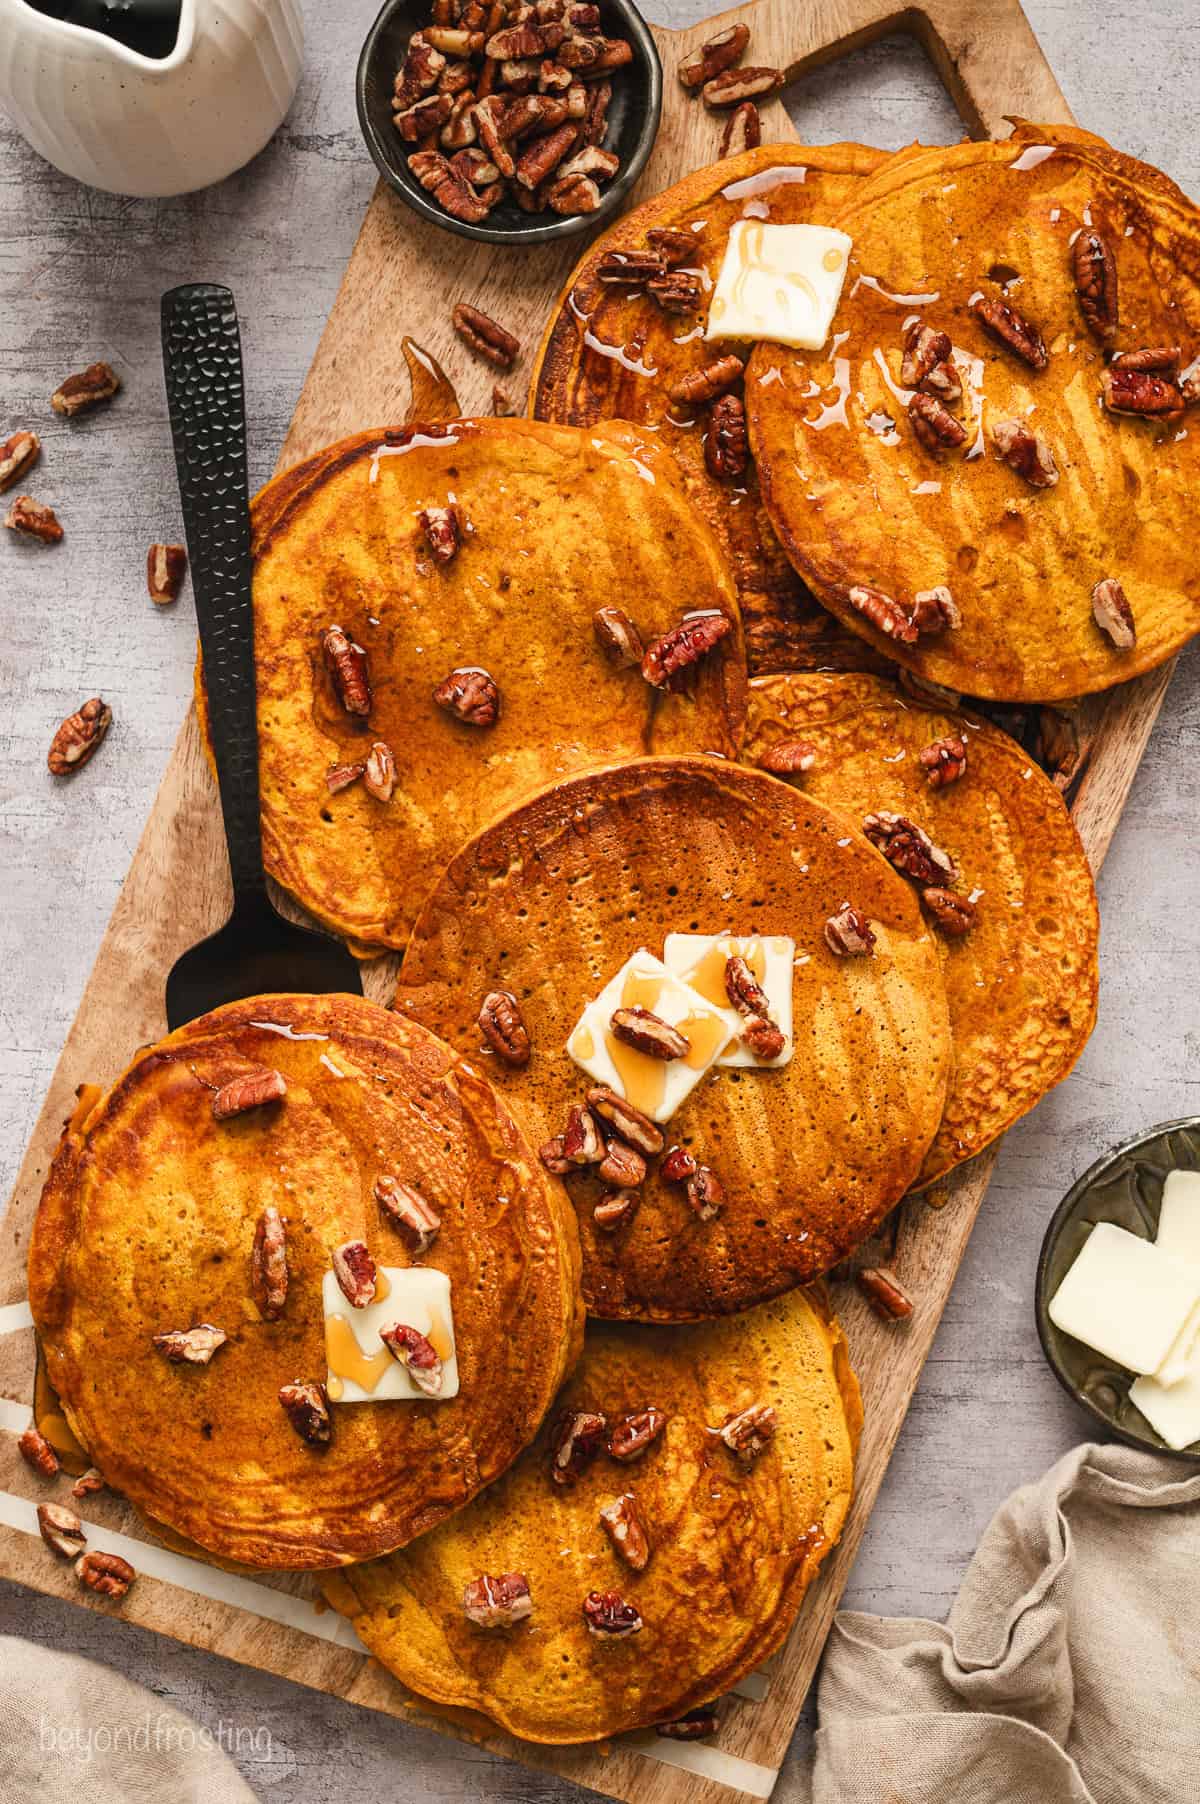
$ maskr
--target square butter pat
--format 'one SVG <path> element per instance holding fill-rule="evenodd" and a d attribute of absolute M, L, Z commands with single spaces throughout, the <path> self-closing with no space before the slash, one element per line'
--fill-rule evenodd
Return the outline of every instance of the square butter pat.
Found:
<path fill-rule="evenodd" d="M 1192 1359 L 1200 1343 L 1200 1300 L 1195 1307 L 1190 1311 L 1166 1355 L 1154 1375 L 1163 1386 L 1171 1387 L 1181 1381 L 1188 1373 Z M 1200 1280 L 1200 1270 L 1192 1266 L 1192 1274 Z"/>
<path fill-rule="evenodd" d="M 1156 1241 L 1158 1248 L 1184 1263 L 1200 1267 L 1200 1172 L 1176 1169 L 1169 1173 L 1164 1184 Z"/>
<path fill-rule="evenodd" d="M 1168 1387 L 1153 1377 L 1138 1377 L 1128 1391 L 1130 1400 L 1170 1448 L 1180 1450 L 1200 1440 L 1200 1353 L 1194 1353 L 1186 1372 L 1179 1381 Z"/>
<path fill-rule="evenodd" d="M 346 1299 L 332 1270 L 324 1274 L 322 1289 L 327 1361 L 327 1388 L 331 1404 L 399 1400 L 442 1401 L 458 1395 L 459 1385 L 451 1305 L 451 1281 L 445 1273 L 429 1267 L 378 1267 L 379 1291 L 375 1301 L 364 1308 L 354 1308 Z M 413 1384 L 403 1363 L 396 1359 L 380 1338 L 380 1330 L 398 1323 L 411 1326 L 427 1337 L 443 1362 L 443 1387 L 434 1399 Z"/>
<path fill-rule="evenodd" d="M 658 1123 L 667 1121 L 728 1047 L 731 1031 L 723 1011 L 706 1001 L 645 948 L 635 952 L 585 1010 L 567 1042 L 568 1055 L 597 1083 L 608 1086 Z M 619 1042 L 611 1032 L 611 1017 L 618 1008 L 641 1006 L 679 1030 L 692 1044 L 687 1056 L 667 1061 L 653 1058 Z"/>
<path fill-rule="evenodd" d="M 793 1057 L 792 1016 L 794 941 L 786 936 L 739 936 L 674 933 L 665 938 L 664 961 L 668 968 L 713 1005 L 719 1008 L 734 1039 L 717 1061 L 718 1065 L 769 1069 L 785 1067 Z M 773 1061 L 759 1061 L 740 1039 L 744 1018 L 730 1005 L 725 987 L 725 970 L 729 957 L 742 956 L 767 996 L 771 1018 L 787 1038 L 783 1052 Z"/>
<path fill-rule="evenodd" d="M 1108 1222 L 1096 1225 L 1062 1282 L 1047 1311 L 1053 1324 L 1118 1364 L 1139 1374 L 1154 1374 L 1168 1357 L 1200 1298 L 1200 1275 L 1168 1257 L 1155 1245 Z"/>
<path fill-rule="evenodd" d="M 810 350 L 820 350 L 826 342 L 843 287 L 852 240 L 844 233 L 829 227 L 806 224 L 773 225 L 745 219 L 733 225 L 709 310 L 706 339 L 767 340 Z"/>

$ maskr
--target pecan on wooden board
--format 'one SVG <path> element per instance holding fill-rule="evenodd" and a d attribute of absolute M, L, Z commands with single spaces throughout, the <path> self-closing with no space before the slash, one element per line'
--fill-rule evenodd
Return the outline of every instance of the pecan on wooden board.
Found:
<path fill-rule="evenodd" d="M 913 1313 L 913 1304 L 890 1268 L 863 1268 L 856 1275 L 857 1285 L 869 1302 L 875 1313 L 885 1320 L 896 1321 L 908 1318 Z"/>
<path fill-rule="evenodd" d="M 37 1521 L 43 1541 L 62 1558 L 75 1559 L 86 1546 L 86 1536 L 79 1516 L 64 1506 L 51 1502 L 42 1502 L 37 1507 Z"/>
<path fill-rule="evenodd" d="M 702 44 L 696 58 L 679 66 L 678 75 L 683 86 L 694 91 L 736 64 L 746 51 L 750 38 L 750 29 L 745 23 L 737 23 L 723 30 Z"/>
<path fill-rule="evenodd" d="M 18 1441 L 18 1450 L 28 1465 L 42 1477 L 52 1478 L 60 1471 L 60 1463 L 57 1453 L 36 1427 L 30 1426 L 23 1431 Z"/>
<path fill-rule="evenodd" d="M 76 1561 L 74 1570 L 81 1584 L 98 1594 L 119 1602 L 127 1594 L 136 1577 L 135 1569 L 121 1557 L 110 1553 L 87 1552 Z"/>
<path fill-rule="evenodd" d="M 719 149 L 720 158 L 731 157 L 759 147 L 762 141 L 761 115 L 755 101 L 747 99 L 737 105 L 729 115 L 723 127 Z"/>
<path fill-rule="evenodd" d="M 466 303 L 458 303 L 452 311 L 452 324 L 457 334 L 472 350 L 499 369 L 507 371 L 513 367 L 521 350 L 520 341 L 508 330 L 479 309 Z"/>
<path fill-rule="evenodd" d="M 704 84 L 701 91 L 705 105 L 714 110 L 739 105 L 744 101 L 770 97 L 782 88 L 784 80 L 782 71 L 776 68 L 743 66 L 725 71 Z"/>

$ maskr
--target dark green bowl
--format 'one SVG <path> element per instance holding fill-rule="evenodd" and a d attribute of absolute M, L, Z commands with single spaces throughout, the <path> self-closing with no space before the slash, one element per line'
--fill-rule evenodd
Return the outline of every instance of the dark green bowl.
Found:
<path fill-rule="evenodd" d="M 1048 1318 L 1048 1306 L 1095 1223 L 1111 1222 L 1149 1241 L 1155 1239 L 1165 1178 L 1173 1168 L 1200 1170 L 1200 1116 L 1162 1124 L 1131 1140 L 1098 1161 L 1077 1180 L 1058 1207 L 1047 1229 L 1038 1263 L 1035 1309 L 1038 1333 L 1049 1364 L 1067 1393 L 1117 1438 L 1130 1445 L 1193 1461 L 1200 1460 L 1200 1441 L 1183 1450 L 1169 1449 L 1127 1396 L 1134 1376 L 1055 1326 Z"/>

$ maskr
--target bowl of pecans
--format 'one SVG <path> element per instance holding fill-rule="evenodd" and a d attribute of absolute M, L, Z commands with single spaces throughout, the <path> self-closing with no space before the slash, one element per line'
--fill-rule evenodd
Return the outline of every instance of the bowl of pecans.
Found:
<path fill-rule="evenodd" d="M 662 69 L 651 33 L 630 0 L 387 0 L 365 40 L 358 64 L 357 103 L 361 128 L 374 161 L 393 190 L 422 217 L 461 235 L 496 243 L 537 244 L 571 236 L 617 213 L 644 166 L 656 137 L 661 107 Z"/>

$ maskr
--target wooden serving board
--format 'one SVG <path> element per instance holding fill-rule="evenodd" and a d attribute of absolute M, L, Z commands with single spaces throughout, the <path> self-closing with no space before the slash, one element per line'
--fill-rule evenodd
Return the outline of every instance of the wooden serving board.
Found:
<path fill-rule="evenodd" d="M 729 1700 L 715 1741 L 686 1745 L 639 1734 L 607 1747 L 557 1751 L 516 1743 L 477 1720 L 435 1717 L 365 1656 L 347 1623 L 315 1606 L 312 1580 L 233 1576 L 160 1547 L 119 1499 L 105 1494 L 87 1500 L 94 1543 L 126 1554 L 141 1574 L 120 1613 L 145 1627 L 395 1715 L 409 1715 L 610 1795 L 644 1804 L 719 1804 L 768 1797 L 787 1749 L 833 1615 L 988 1183 L 994 1156 L 987 1153 L 936 1194 L 901 1209 L 894 1262 L 917 1303 L 912 1321 L 898 1328 L 879 1324 L 851 1286 L 837 1296 L 867 1404 L 856 1500 L 842 1541 L 810 1593 L 786 1649 Z M 0 1574 L 90 1607 L 104 1608 L 37 1539 L 34 1504 L 49 1493 L 16 1452 L 16 1436 L 29 1420 L 35 1350 L 25 1298 L 25 1248 L 41 1185 L 77 1083 L 112 1080 L 133 1049 L 162 1035 L 164 975 L 178 954 L 225 919 L 230 898 L 216 795 L 201 754 L 194 713 L 180 733 L 20 1172 L 0 1246 Z M 581 244 L 521 252 L 470 243 L 421 223 L 381 183 L 373 199 L 280 458 L 281 469 L 352 430 L 400 420 L 408 407 L 408 385 L 398 340 L 406 332 L 453 369 L 464 412 L 490 413 L 492 372 L 461 353 L 450 327 L 451 304 L 463 298 L 496 315 L 521 336 L 527 359 Z M 1005 136 L 1007 115 L 1067 123 L 1072 116 L 1016 0 L 930 0 L 916 11 L 870 0 L 758 0 L 721 16 L 751 23 L 753 62 L 785 67 L 792 76 L 896 28 L 912 31 L 925 46 L 972 134 Z M 1073 812 L 1094 867 L 1104 856 L 1170 677 L 1169 666 L 1114 692 L 1091 710 L 1096 735 Z M 721 123 L 682 91 L 673 72 L 714 30 L 713 20 L 684 32 L 656 31 L 666 72 L 662 129 L 636 201 L 715 157 Z M 367 991 L 382 1002 L 390 998 L 395 964 L 383 959 L 367 969 Z M 765 139 L 796 137 L 780 102 L 764 110 Z"/>

